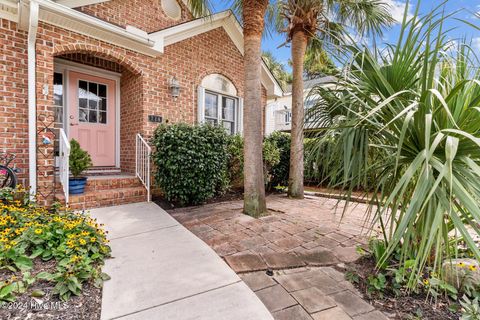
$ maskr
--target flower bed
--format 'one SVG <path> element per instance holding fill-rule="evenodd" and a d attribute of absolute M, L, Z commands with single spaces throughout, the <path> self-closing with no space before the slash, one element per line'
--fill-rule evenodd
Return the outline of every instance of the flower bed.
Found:
<path fill-rule="evenodd" d="M 56 205 L 50 208 L 40 207 L 29 201 L 27 196 L 20 196 L 21 190 L 12 191 L 3 189 L 0 193 L 0 261 L 0 300 L 5 306 L 27 295 L 31 297 L 43 297 L 47 295 L 61 301 L 67 301 L 70 297 L 82 295 L 83 286 L 90 286 L 101 287 L 103 281 L 108 279 L 107 275 L 101 271 L 104 260 L 110 256 L 110 248 L 103 227 L 86 214 L 74 212 Z M 51 292 L 46 293 L 38 287 L 52 288 Z"/>

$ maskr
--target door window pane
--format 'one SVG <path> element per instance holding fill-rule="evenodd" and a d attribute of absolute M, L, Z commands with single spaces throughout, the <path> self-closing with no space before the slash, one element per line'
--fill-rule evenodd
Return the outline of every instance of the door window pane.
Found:
<path fill-rule="evenodd" d="M 99 122 L 103 124 L 106 124 L 107 122 L 106 112 L 99 112 Z"/>
<path fill-rule="evenodd" d="M 92 123 L 96 123 L 97 121 L 97 111 L 93 110 L 90 110 L 89 113 L 89 117 L 88 122 Z"/>
<path fill-rule="evenodd" d="M 105 112 L 106 108 L 106 98 L 100 98 L 99 103 L 99 110 L 104 110 Z"/>
<path fill-rule="evenodd" d="M 99 91 L 98 95 L 101 97 L 106 97 L 106 93 L 107 89 L 106 85 L 100 84 L 99 85 Z"/>
<path fill-rule="evenodd" d="M 79 121 L 82 122 L 88 122 L 88 116 L 87 109 L 84 109 L 80 108 L 79 111 Z"/>
<path fill-rule="evenodd" d="M 97 109 L 97 101 L 92 99 L 93 100 L 89 100 L 89 108 L 95 110 Z"/>
<path fill-rule="evenodd" d="M 79 122 L 97 123 L 106 124 L 107 122 L 107 99 L 106 95 L 107 91 L 107 86 L 102 84 L 94 83 L 96 82 L 79 81 L 78 101 L 79 109 Z"/>
<path fill-rule="evenodd" d="M 92 97 L 92 98 L 96 98 L 98 95 L 98 84 L 96 83 L 89 82 L 89 91 Z"/>

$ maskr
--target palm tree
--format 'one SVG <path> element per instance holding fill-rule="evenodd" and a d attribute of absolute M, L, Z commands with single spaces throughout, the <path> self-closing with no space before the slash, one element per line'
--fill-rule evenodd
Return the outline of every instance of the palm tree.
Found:
<path fill-rule="evenodd" d="M 352 27 L 362 34 L 365 33 L 371 35 L 381 34 L 381 28 L 392 23 L 393 19 L 388 11 L 388 6 L 379 0 L 286 0 L 281 3 L 281 13 L 284 18 L 284 27 L 283 31 L 287 33 L 287 41 L 291 43 L 293 77 L 292 88 L 292 116 L 290 168 L 288 193 L 291 198 L 303 198 L 304 166 L 303 130 L 304 116 L 303 94 L 304 89 L 303 82 L 305 55 L 310 40 L 317 35 L 321 44 L 336 42 L 341 38 L 337 37 L 348 27 Z"/>
<path fill-rule="evenodd" d="M 269 5 L 269 0 L 231 0 L 233 10 L 241 15 L 243 24 L 244 42 L 244 109 L 243 113 L 244 145 L 244 212 L 249 215 L 257 217 L 266 212 L 266 205 L 263 166 L 262 144 L 263 140 L 262 127 L 262 95 L 260 78 L 262 62 L 261 42 L 265 25 L 265 18 Z M 188 2 L 193 11 L 194 15 L 204 14 L 208 10 L 209 4 L 209 0 L 189 0 Z"/>
<path fill-rule="evenodd" d="M 269 69 L 272 74 L 279 83 L 284 91 L 287 85 L 291 83 L 292 77 L 290 73 L 285 69 L 285 65 L 278 61 L 276 57 L 269 51 L 265 51 L 262 55 L 263 60 Z"/>
<path fill-rule="evenodd" d="M 261 57 L 261 41 L 263 36 L 265 16 L 269 4 L 269 0 L 242 0 L 242 7 L 243 28 L 244 36 L 244 115 L 243 119 L 244 135 L 244 212 L 249 215 L 257 217 L 266 212 L 266 205 L 263 166 L 262 145 L 263 140 L 262 127 L 262 99 L 260 75 L 262 62 Z"/>
<path fill-rule="evenodd" d="M 453 14 L 445 14 L 445 6 L 443 2 L 438 7 L 420 18 L 417 11 L 409 21 L 405 16 L 397 44 L 387 44 L 386 49 L 375 47 L 371 48 L 355 45 L 351 47 L 351 59 L 346 62 L 348 75 L 338 88 L 331 89 L 333 94 L 343 94 L 341 99 L 331 100 L 330 115 L 342 110 L 343 116 L 336 121 L 327 121 L 327 128 L 316 141 L 318 151 L 313 151 L 311 160 L 324 170 L 331 185 L 344 186 L 346 199 L 351 198 L 352 188 L 359 186 L 371 188 L 370 221 L 381 226 L 385 245 L 384 253 L 378 256 L 378 266 L 393 265 L 397 268 L 408 266 L 409 272 L 404 279 L 412 290 L 416 288 L 427 273 L 436 278 L 446 276 L 441 266 L 452 259 L 471 256 L 480 261 L 480 251 L 474 239 L 480 235 L 480 209 L 477 202 L 480 197 L 480 113 L 478 109 L 480 98 L 480 75 L 477 53 L 466 40 L 458 42 L 449 39 L 447 31 L 452 20 L 460 20 Z M 319 121 L 325 122 L 320 113 Z"/>

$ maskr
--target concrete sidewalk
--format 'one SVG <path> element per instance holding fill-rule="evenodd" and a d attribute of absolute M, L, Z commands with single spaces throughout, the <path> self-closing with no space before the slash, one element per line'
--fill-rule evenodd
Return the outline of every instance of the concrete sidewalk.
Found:
<path fill-rule="evenodd" d="M 91 210 L 91 215 L 103 223 L 108 231 L 111 243 L 113 259 L 108 259 L 103 270 L 113 278 L 104 284 L 102 302 L 102 319 L 146 319 L 150 320 L 163 319 L 174 320 L 199 319 L 246 320 L 251 319 L 268 320 L 273 319 L 270 313 L 257 297 L 212 249 L 167 214 L 163 209 L 152 203 L 139 203 Z"/>

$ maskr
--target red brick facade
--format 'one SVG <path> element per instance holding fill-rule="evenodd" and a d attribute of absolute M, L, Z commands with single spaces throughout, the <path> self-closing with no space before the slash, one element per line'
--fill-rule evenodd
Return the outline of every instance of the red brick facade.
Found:
<path fill-rule="evenodd" d="M 26 32 L 17 30 L 17 24 L 7 20 L 0 19 L 0 152 L 11 152 L 16 153 L 17 157 L 14 163 L 21 171 L 19 176 L 21 184 L 27 184 L 28 170 L 28 120 L 27 93 L 28 89 L 27 82 L 27 54 L 26 50 L 27 44 Z"/>
<path fill-rule="evenodd" d="M 109 1 L 82 7 L 77 10 L 108 22 L 123 27 L 130 25 L 140 29 L 148 33 L 151 33 L 163 29 L 191 20 L 193 17 L 185 7 L 181 0 L 177 2 L 182 8 L 181 18 L 177 20 L 172 19 L 165 14 L 161 5 L 161 0 L 112 0 Z"/>
<path fill-rule="evenodd" d="M 36 42 L 37 62 L 37 104 L 38 122 L 50 122 L 53 117 L 53 88 L 54 58 L 62 58 L 121 72 L 120 89 L 120 161 L 122 171 L 133 172 L 135 164 L 135 133 L 149 137 L 158 125 L 147 122 L 147 116 L 151 114 L 162 116 L 164 121 L 170 123 L 180 122 L 195 123 L 197 113 L 197 87 L 205 76 L 212 73 L 219 73 L 230 79 L 237 89 L 239 96 L 243 96 L 243 57 L 228 35 L 221 27 L 166 47 L 163 55 L 155 58 L 135 52 L 89 37 L 45 23 L 40 23 Z M 21 182 L 28 185 L 27 86 L 27 33 L 19 30 L 16 23 L 0 19 L 1 68 L 0 81 L 0 142 L 5 150 L 17 153 L 16 166 L 22 169 Z M 121 26 L 132 25 L 150 32 L 176 24 L 191 18 L 185 9 L 181 20 L 176 21 L 166 18 L 158 4 L 160 1 L 137 0 L 114 0 L 78 9 Z M 46 195 L 52 189 L 53 165 L 54 159 L 51 146 L 42 148 L 40 152 L 51 155 L 45 159 L 38 155 L 38 191 Z M 180 96 L 175 101 L 171 96 L 168 85 L 169 81 L 174 76 L 180 81 L 181 89 Z M 47 96 L 42 91 L 45 84 L 49 88 Z"/>

